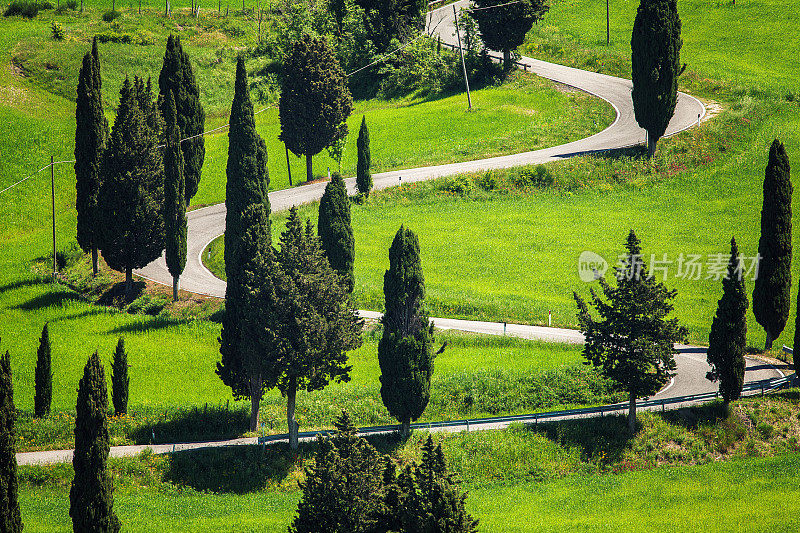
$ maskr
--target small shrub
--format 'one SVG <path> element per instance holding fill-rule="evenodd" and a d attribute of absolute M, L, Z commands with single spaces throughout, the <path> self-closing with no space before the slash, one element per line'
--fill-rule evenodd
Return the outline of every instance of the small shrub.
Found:
<path fill-rule="evenodd" d="M 477 185 L 482 189 L 486 191 L 492 191 L 498 188 L 499 184 L 497 179 L 495 175 L 492 171 L 486 171 L 482 176 L 477 179 Z"/>
<path fill-rule="evenodd" d="M 4 16 L 8 17 L 13 16 L 19 16 L 30 19 L 35 18 L 38 14 L 40 10 L 52 9 L 54 7 L 48 2 L 38 2 L 27 0 L 13 0 L 4 13 Z"/>
<path fill-rule="evenodd" d="M 444 180 L 443 187 L 445 191 L 463 196 L 467 196 L 476 190 L 474 181 L 467 176 L 461 175 Z"/>
<path fill-rule="evenodd" d="M 134 39 L 132 35 L 127 33 L 119 33 L 110 31 L 108 32 L 102 32 L 95 35 L 100 43 L 115 43 L 128 44 L 132 43 Z"/>
<path fill-rule="evenodd" d="M 51 26 L 51 34 L 54 40 L 63 40 L 65 36 L 64 28 L 61 23 L 56 21 L 52 21 Z"/>
<path fill-rule="evenodd" d="M 158 315 L 164 308 L 168 302 L 169 298 L 164 294 L 150 295 L 145 293 L 140 297 L 132 302 L 127 309 L 128 313 L 135 314 L 145 314 L 153 316 Z"/>
<path fill-rule="evenodd" d="M 757 429 L 763 439 L 766 440 L 770 439 L 774 433 L 774 427 L 767 423 L 762 423 L 757 426 Z"/>
<path fill-rule="evenodd" d="M 518 173 L 514 180 L 515 185 L 521 188 L 533 186 L 534 187 L 548 187 L 554 184 L 554 177 L 551 171 L 545 166 L 540 164 L 531 169 L 532 168 L 525 168 Z"/>
<path fill-rule="evenodd" d="M 108 23 L 112 22 L 121 16 L 121 12 L 113 10 L 111 11 L 105 12 L 102 16 L 103 21 Z"/>

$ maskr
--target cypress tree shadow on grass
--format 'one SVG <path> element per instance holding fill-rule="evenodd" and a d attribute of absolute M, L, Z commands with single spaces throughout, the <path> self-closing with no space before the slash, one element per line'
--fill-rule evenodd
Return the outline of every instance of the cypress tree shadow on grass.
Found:
<path fill-rule="evenodd" d="M 132 432 L 130 437 L 136 444 L 198 442 L 214 440 L 225 440 L 240 437 L 248 431 L 249 427 L 250 413 L 246 405 L 234 406 L 207 406 L 186 408 L 170 414 L 168 420 L 161 420 L 151 424 L 139 427 Z"/>
<path fill-rule="evenodd" d="M 81 302 L 84 300 L 78 295 L 70 292 L 62 291 L 49 291 L 24 302 L 16 305 L 11 309 L 27 311 L 37 311 L 53 307 L 61 307 L 70 302 Z"/>

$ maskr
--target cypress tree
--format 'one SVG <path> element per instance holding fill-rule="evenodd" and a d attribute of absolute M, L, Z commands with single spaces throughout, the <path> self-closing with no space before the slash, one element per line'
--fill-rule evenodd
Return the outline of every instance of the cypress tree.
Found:
<path fill-rule="evenodd" d="M 300 485 L 304 495 L 298 505 L 297 512 L 289 531 L 293 533 L 361 533 L 387 531 L 381 527 L 385 513 L 382 500 L 383 474 L 383 463 L 380 453 L 364 439 L 357 436 L 357 431 L 348 414 L 344 412 L 335 422 L 336 431 L 332 437 L 318 439 L 318 446 L 313 466 L 305 468 L 306 478 Z"/>
<path fill-rule="evenodd" d="M 164 248 L 164 223 L 163 216 L 164 192 L 164 177 L 163 156 L 158 145 L 161 133 L 152 128 L 161 124 L 152 114 L 152 105 L 143 110 L 139 102 L 147 99 L 141 95 L 143 83 L 137 77 L 132 84 L 126 77 L 120 92 L 120 103 L 108 148 L 105 152 L 102 166 L 104 179 L 100 191 L 99 202 L 100 226 L 102 233 L 102 252 L 107 264 L 113 269 L 126 273 L 126 297 L 132 297 L 132 270 L 145 266 L 160 256 Z"/>
<path fill-rule="evenodd" d="M 180 133 L 177 123 L 175 103 L 172 91 L 167 93 L 165 106 L 166 112 L 165 118 L 166 124 L 166 145 L 164 155 L 165 193 L 164 219 L 165 233 L 166 261 L 168 269 L 173 278 L 173 300 L 178 301 L 179 279 L 186 265 L 187 247 L 187 224 L 184 167 L 184 161 L 180 143 Z"/>
<path fill-rule="evenodd" d="M 591 289 L 591 302 L 599 315 L 599 319 L 592 316 L 585 301 L 574 292 L 580 329 L 586 336 L 583 353 L 587 361 L 627 392 L 629 397 L 628 425 L 631 435 L 636 431 L 636 398 L 653 395 L 664 386 L 676 368 L 674 357 L 676 343 L 685 340 L 688 331 L 675 318 L 667 319 L 674 307 L 672 303 L 677 293 L 650 275 L 642 258 L 641 243 L 632 229 L 625 243 L 626 253 L 622 258 L 620 267 L 616 267 L 617 286 L 612 288 L 604 278 L 599 279 L 602 296 Z"/>
<path fill-rule="evenodd" d="M 255 122 L 243 57 L 238 57 L 235 89 L 230 118 L 226 195 L 226 228 L 224 241 L 227 279 L 225 312 L 220 339 L 221 362 L 217 363 L 217 373 L 225 384 L 231 388 L 235 399 L 250 398 L 252 404 L 251 429 L 256 431 L 258 422 L 258 404 L 268 382 L 264 379 L 263 368 L 255 362 L 254 349 L 257 339 L 247 334 L 248 320 L 253 318 L 256 283 L 261 275 L 253 275 L 253 272 L 263 272 L 269 268 L 271 240 L 269 226 L 270 208 L 268 194 L 269 182 L 266 145 L 255 129 Z"/>
<path fill-rule="evenodd" d="M 17 416 L 13 398 L 13 383 L 9 351 L 0 360 L 0 531 L 11 533 L 20 533 L 23 529 L 18 498 L 17 464 L 15 452 L 16 435 L 14 427 Z"/>
<path fill-rule="evenodd" d="M 107 470 L 107 462 L 110 446 L 107 418 L 108 406 L 106 382 L 103 368 L 96 351 L 88 360 L 78 387 L 77 410 L 75 433 L 75 447 L 73 459 L 74 477 L 70 490 L 70 514 L 75 532 L 110 533 L 119 532 L 121 524 L 113 510 L 113 482 Z"/>
<path fill-rule="evenodd" d="M 424 308 L 424 279 L 422 271 L 418 238 L 413 232 L 401 226 L 394 239 L 389 252 L 390 266 L 384 277 L 385 313 L 382 319 L 384 330 L 378 348 L 378 355 L 381 372 L 381 397 L 390 414 L 401 423 L 401 433 L 406 438 L 410 432 L 410 421 L 415 421 L 422 415 L 430 399 L 430 383 L 434 368 L 434 357 L 432 353 L 433 327 Z"/>
<path fill-rule="evenodd" d="M 673 115 L 677 100 L 677 91 L 678 77 L 682 71 L 680 67 L 680 50 L 682 46 L 681 23 L 677 8 L 677 0 L 641 0 L 634 23 L 631 41 L 632 59 L 632 95 L 635 117 L 639 125 L 647 131 L 648 152 L 651 158 L 655 152 L 657 141 L 663 136 Z"/>
<path fill-rule="evenodd" d="M 357 172 L 356 183 L 358 192 L 367 197 L 371 191 L 373 184 L 371 172 L 371 157 L 369 131 L 366 122 L 365 116 L 362 116 L 362 120 L 357 141 Z"/>
<path fill-rule="evenodd" d="M 108 124 L 103 111 L 100 75 L 99 53 L 97 49 L 97 41 L 95 36 L 91 52 L 85 54 L 79 73 L 76 104 L 75 164 L 76 186 L 77 234 L 78 244 L 85 253 L 91 253 L 93 273 L 96 276 L 98 269 L 98 253 L 100 234 L 98 230 L 98 198 L 101 181 L 100 167 L 108 136 Z"/>
<path fill-rule="evenodd" d="M 394 526 L 392 530 L 413 532 L 422 531 L 434 533 L 471 533 L 477 530 L 478 522 L 466 510 L 466 492 L 462 493 L 459 489 L 457 480 L 448 471 L 441 444 L 434 446 L 432 439 L 430 435 L 422 447 L 423 457 L 419 464 L 407 466 L 395 480 L 390 469 L 387 469 L 385 478 L 388 513 Z"/>
<path fill-rule="evenodd" d="M 550 9 L 545 0 L 526 0 L 510 3 L 506 0 L 473 0 L 473 4 L 478 9 L 469 11 L 469 15 L 477 23 L 481 38 L 487 48 L 503 53 L 503 67 L 507 72 L 512 68 L 511 57 L 511 52 L 523 44 L 527 34 L 535 23 L 542 19 Z"/>
<path fill-rule="evenodd" d="M 185 197 L 187 206 L 198 190 L 205 154 L 204 132 L 205 122 L 205 112 L 199 97 L 199 89 L 188 54 L 183 50 L 179 36 L 169 35 L 162 68 L 158 79 L 162 114 L 166 117 L 166 96 L 169 91 L 173 93 L 181 139 L 190 139 L 180 143 L 185 164 Z"/>
<path fill-rule="evenodd" d="M 795 321 L 795 330 L 793 348 L 800 349 L 800 285 L 798 289 L 796 320 Z M 796 374 L 800 377 L 800 352 L 796 355 L 793 354 L 793 364 Z"/>
<path fill-rule="evenodd" d="M 334 173 L 320 201 L 318 225 L 318 233 L 322 248 L 332 268 L 338 272 L 348 293 L 352 293 L 354 286 L 354 271 L 355 245 L 351 222 L 350 203 L 345 184 L 340 174 Z"/>
<path fill-rule="evenodd" d="M 34 409 L 35 416 L 39 418 L 47 416 L 50 412 L 52 396 L 51 345 L 49 335 L 49 325 L 46 323 L 41 334 L 40 343 L 37 353 L 37 361 L 35 371 L 35 386 Z"/>
<path fill-rule="evenodd" d="M 765 350 L 771 349 L 774 340 L 778 338 L 783 330 L 788 319 L 790 304 L 792 249 L 792 198 L 793 186 L 791 182 L 789 160 L 783 144 L 776 139 L 771 145 L 763 188 L 763 205 L 761 213 L 761 232 L 758 249 L 760 260 L 757 277 L 755 281 L 753 295 L 753 312 L 756 320 L 766 331 Z"/>
<path fill-rule="evenodd" d="M 719 391 L 726 405 L 730 402 L 739 399 L 744 382 L 747 323 L 746 318 L 748 303 L 738 247 L 734 237 L 731 241 L 731 254 L 728 265 L 727 275 L 723 281 L 723 295 L 719 301 L 717 311 L 712 323 L 707 354 L 707 360 L 712 369 L 706 377 L 712 381 L 719 381 Z"/>
<path fill-rule="evenodd" d="M 309 392 L 323 389 L 331 381 L 348 382 L 351 366 L 347 364 L 347 352 L 361 346 L 361 331 L 363 324 L 336 272 L 331 267 L 323 252 L 318 238 L 310 221 L 303 225 L 296 208 L 292 208 L 280 241 L 281 247 L 276 256 L 280 278 L 275 284 L 278 303 L 275 307 L 274 334 L 280 344 L 271 367 L 273 373 L 270 378 L 287 399 L 287 422 L 291 449 L 298 449 L 298 427 L 295 417 L 296 396 L 299 389 Z"/>
<path fill-rule="evenodd" d="M 129 394 L 128 356 L 125 350 L 124 338 L 120 337 L 117 344 L 115 351 L 112 357 L 112 374 L 111 378 L 112 386 L 112 401 L 114 408 L 115 416 L 123 415 L 127 413 Z"/>
<path fill-rule="evenodd" d="M 294 42 L 284 61 L 282 89 L 279 104 L 279 115 L 281 127 L 280 140 L 297 156 L 306 155 L 307 181 L 313 180 L 312 157 L 337 141 L 346 137 L 348 132 L 346 122 L 352 111 L 352 99 L 344 72 L 325 38 L 312 38 L 306 34 Z"/>

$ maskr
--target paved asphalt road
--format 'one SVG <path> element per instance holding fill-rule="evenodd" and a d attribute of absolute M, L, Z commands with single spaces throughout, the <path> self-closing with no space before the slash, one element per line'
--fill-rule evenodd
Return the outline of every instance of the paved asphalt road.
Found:
<path fill-rule="evenodd" d="M 536 151 L 459 163 L 387 172 L 373 175 L 375 189 L 463 173 L 549 162 L 582 154 L 637 145 L 645 141 L 645 132 L 635 123 L 629 80 L 599 74 L 523 57 L 521 62 L 538 75 L 592 94 L 609 102 L 618 114 L 612 125 L 593 136 L 566 144 Z M 187 267 L 181 279 L 182 290 L 220 298 L 225 297 L 225 283 L 211 274 L 202 264 L 201 255 L 212 240 L 223 234 L 225 227 L 225 204 L 219 204 L 189 212 Z M 708 369 L 703 348 L 681 347 L 676 358 L 678 366 L 676 378 L 653 398 L 660 399 L 714 391 L 716 387 L 704 378 Z M 269 193 L 272 210 L 279 211 L 318 200 L 324 191 L 326 183 L 317 183 Z M 705 114 L 705 109 L 701 102 L 689 95 L 680 92 L 676 109 L 666 134 L 672 135 L 696 125 Z M 583 336 L 575 330 L 508 324 L 505 334 L 554 342 L 583 343 Z M 112 456 L 134 455 L 146 447 L 157 453 L 206 447 L 257 443 L 256 439 L 237 439 L 223 442 L 112 447 Z M 432 11 L 428 24 L 429 29 L 446 43 L 455 45 L 452 5 Z M 434 318 L 435 327 L 487 334 L 504 334 L 504 325 L 496 323 Z M 72 460 L 72 450 L 22 453 L 16 455 L 19 464 L 63 462 Z M 776 368 L 754 360 L 748 360 L 746 382 L 756 381 L 782 376 Z M 162 258 L 135 273 L 156 282 L 171 285 L 171 278 Z M 509 422 L 494 422 L 477 425 L 472 423 L 472 429 L 494 429 L 506 427 Z M 380 313 L 361 311 L 364 317 L 377 319 Z M 470 429 L 465 425 L 443 429 L 449 432 Z M 345 181 L 352 192 L 355 187 L 354 178 Z M 464 9 L 467 1 L 456 2 L 457 9 Z"/>

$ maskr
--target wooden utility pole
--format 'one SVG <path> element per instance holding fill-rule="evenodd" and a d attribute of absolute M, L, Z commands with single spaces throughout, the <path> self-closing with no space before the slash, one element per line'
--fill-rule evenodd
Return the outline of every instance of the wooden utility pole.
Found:
<path fill-rule="evenodd" d="M 56 226 L 55 203 L 54 180 L 54 156 L 51 155 L 51 162 L 50 166 L 51 170 L 51 198 L 52 220 L 52 241 L 53 263 L 53 274 L 54 276 L 58 273 L 57 266 L 56 243 Z"/>
<path fill-rule="evenodd" d="M 610 0 L 606 0 L 607 22 L 607 46 L 610 45 L 610 11 L 609 4 Z"/>
<path fill-rule="evenodd" d="M 458 22 L 458 18 L 455 5 L 453 5 L 454 23 L 456 30 L 458 41 L 458 45 L 461 57 L 462 67 L 468 99 L 468 106 L 470 111 L 472 109 L 471 98 L 467 72 L 466 68 L 463 50 L 461 42 L 460 33 Z"/>

